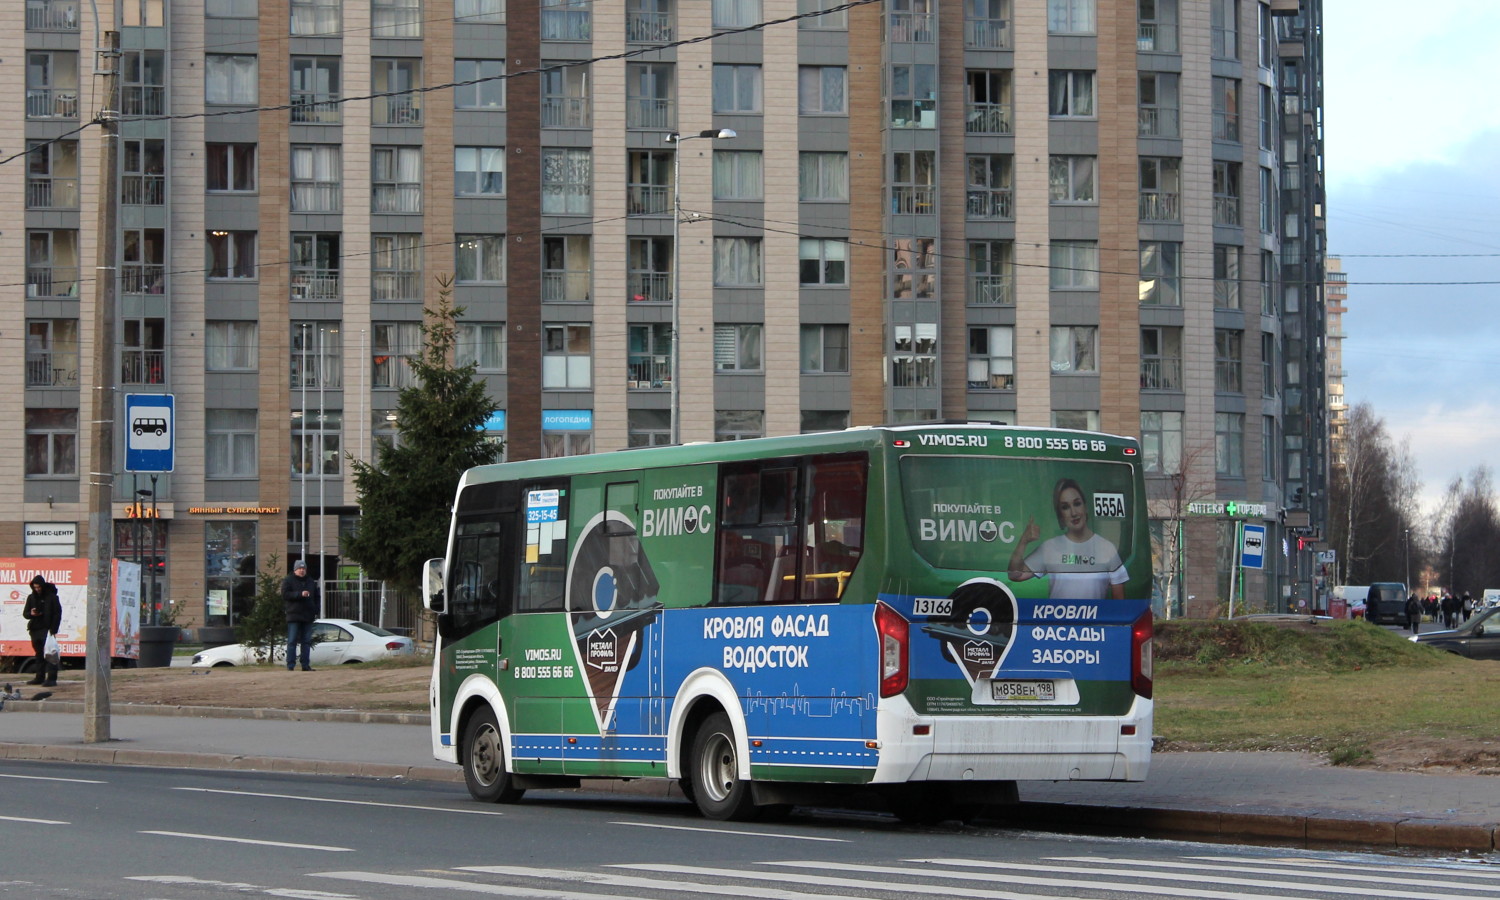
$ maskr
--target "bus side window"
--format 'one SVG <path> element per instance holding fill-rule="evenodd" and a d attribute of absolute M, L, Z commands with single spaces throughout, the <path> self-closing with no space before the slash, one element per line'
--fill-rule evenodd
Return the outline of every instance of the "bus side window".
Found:
<path fill-rule="evenodd" d="M 508 611 L 509 587 L 502 563 L 502 529 L 499 516 L 491 515 L 482 518 L 458 523 L 453 555 L 448 605 L 443 619 L 446 623 L 445 638 L 455 640 L 497 620 Z"/>
<path fill-rule="evenodd" d="M 834 601 L 840 599 L 862 553 L 867 464 L 865 459 L 824 459 L 813 459 L 809 465 L 808 490 L 804 536 L 806 547 L 801 600 L 806 601 Z"/>
<path fill-rule="evenodd" d="M 765 602 L 787 602 L 795 599 L 797 571 L 795 532 L 798 469 L 783 463 L 754 465 L 725 473 L 721 479 L 720 496 L 721 526 L 718 532 L 718 585 L 715 602 L 720 605 L 741 605 Z"/>
<path fill-rule="evenodd" d="M 567 481 L 522 486 L 523 505 L 518 518 L 524 530 L 524 537 L 518 543 L 520 573 L 517 600 L 517 612 L 560 611 L 564 609 L 565 595 L 565 577 L 568 561 L 567 523 L 569 503 Z M 551 502 L 554 495 L 556 507 L 544 505 Z"/>

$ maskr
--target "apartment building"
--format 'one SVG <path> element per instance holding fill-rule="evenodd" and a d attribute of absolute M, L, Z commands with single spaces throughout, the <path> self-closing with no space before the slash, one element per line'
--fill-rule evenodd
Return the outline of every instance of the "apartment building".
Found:
<path fill-rule="evenodd" d="M 390 436 L 424 313 L 446 284 L 465 311 L 458 345 L 504 408 L 489 425 L 514 459 L 940 418 L 1093 428 L 1142 437 L 1165 611 L 1209 615 L 1227 601 L 1238 524 L 1261 521 L 1282 538 L 1282 509 L 1314 505 L 1326 482 L 1322 316 L 1321 13 L 1319 0 L 885 0 L 845 7 L 830 0 L 283 0 L 99 0 L 100 26 L 121 32 L 114 416 L 128 394 L 171 393 L 175 399 L 175 467 L 169 474 L 128 473 L 116 439 L 114 552 L 155 561 L 156 586 L 190 625 L 228 625 L 247 610 L 258 560 L 309 555 L 334 576 L 338 534 L 358 520 L 348 457 L 370 458 L 377 438 Z M 26 339 L 0 366 L 18 412 L 0 522 L 3 555 L 80 555 L 87 551 L 87 498 L 99 238 L 102 83 L 91 9 L 77 0 L 30 0 L 0 12 L 0 110 L 25 129 L 25 154 L 0 167 L 0 212 L 26 225 L 0 235 L 0 258 L 15 275 L 1 333 Z M 1254 606 L 1284 608 L 1309 590 L 1309 570 L 1289 551 L 1235 582 Z"/>

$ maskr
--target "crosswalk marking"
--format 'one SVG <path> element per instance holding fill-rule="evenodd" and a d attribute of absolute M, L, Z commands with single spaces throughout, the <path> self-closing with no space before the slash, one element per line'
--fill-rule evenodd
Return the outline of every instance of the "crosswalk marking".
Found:
<path fill-rule="evenodd" d="M 350 880 L 366 883 L 438 890 L 450 890 L 501 896 L 535 898 L 539 900 L 639 900 L 627 896 L 592 893 L 581 893 L 551 889 L 537 889 L 518 886 L 496 885 L 447 878 L 354 871 L 310 872 L 310 877 Z"/>
<path fill-rule="evenodd" d="M 985 889 L 963 888 L 951 885 L 913 884 L 831 877 L 802 873 L 785 873 L 719 869 L 669 864 L 620 864 L 619 868 L 645 869 L 667 873 L 698 875 L 730 875 L 767 881 L 790 882 L 869 890 L 891 890 L 928 895 L 975 898 L 979 900 L 1072 900 L 1068 897 L 1018 893 Z M 817 862 L 808 865 L 826 870 L 842 868 L 836 863 Z M 929 877 L 932 873 L 924 871 L 908 870 Z M 786 865 L 787 863 L 773 862 L 768 865 Z M 1090 886 L 1099 887 L 1100 883 L 1094 882 Z"/>
<path fill-rule="evenodd" d="M 630 876 L 607 872 L 581 872 L 569 870 L 500 866 L 461 867 L 461 871 L 518 876 L 544 877 L 601 884 L 616 887 L 631 887 L 713 894 L 738 897 L 753 897 L 765 900 L 861 900 L 863 898 L 749 887 L 738 884 L 712 884 Z M 675 869 L 691 869 L 691 873 L 718 878 L 751 874 L 729 869 L 678 867 L 667 865 L 621 865 L 608 868 L 640 868 L 655 872 L 671 871 Z M 800 878 L 795 880 L 800 883 L 809 883 L 810 879 Z"/>
<path fill-rule="evenodd" d="M 1239 863 L 1272 864 L 1290 867 L 1326 870 L 1342 869 L 1364 872 L 1369 870 L 1370 866 L 1333 860 L 1305 858 L 1249 859 L 1231 857 L 1207 856 L 1192 856 L 1184 859 L 1221 863 Z M 1500 881 L 1500 871 L 1492 867 L 1489 871 L 1473 866 L 1466 870 L 1459 865 L 1445 866 L 1403 864 L 1381 865 L 1381 871 L 1408 874 L 1428 874 L 1450 876 L 1460 876 L 1471 879 Z"/>
<path fill-rule="evenodd" d="M 1292 877 L 1306 877 L 1307 871 L 1294 867 L 1296 861 L 1282 860 L 1255 860 L 1202 857 L 1199 862 L 1178 862 L 1089 857 L 1055 857 L 1050 859 L 1070 862 L 1202 871 L 1243 873 Z M 1500 872 L 1484 873 L 1480 872 L 1466 873 L 1443 869 L 1412 869 L 1405 867 L 1383 869 L 1381 875 L 1370 875 L 1368 866 L 1346 866 L 1354 871 L 1343 873 L 1334 870 L 1332 863 L 1317 861 L 1321 876 L 1338 880 L 1391 886 L 1398 885 L 1432 888 L 1453 888 L 1466 889 L 1476 886 L 1466 882 L 1393 877 L 1386 873 L 1392 871 L 1438 875 L 1461 875 L 1482 878 L 1500 879 Z M 1356 892 L 1374 894 L 1380 892 L 1362 890 Z M 941 864 L 942 860 L 925 860 Z M 1416 896 L 1403 893 L 1398 896 Z M 1149 877 L 1169 877 L 1153 875 Z"/>

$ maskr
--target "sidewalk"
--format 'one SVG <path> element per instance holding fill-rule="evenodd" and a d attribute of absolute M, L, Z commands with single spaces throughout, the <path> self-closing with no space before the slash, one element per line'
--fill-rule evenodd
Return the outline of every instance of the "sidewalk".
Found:
<path fill-rule="evenodd" d="M 1020 806 L 1005 810 L 998 820 L 1008 825 L 1069 831 L 1312 847 L 1337 845 L 1381 849 L 1456 850 L 1482 853 L 1500 849 L 1500 777 L 1393 773 L 1329 766 L 1306 754 L 1280 752 L 1155 754 L 1149 779 L 1142 783 L 1023 783 Z M 82 703 L 45 701 L 38 703 L 7 703 L 0 715 L 0 758 L 72 761 L 185 768 L 224 768 L 310 774 L 416 779 L 462 785 L 461 769 L 432 759 L 425 715 L 318 711 L 242 710 L 115 705 L 109 722 L 110 742 L 84 744 Z M 588 782 L 585 789 L 665 796 L 671 792 L 663 782 Z"/>

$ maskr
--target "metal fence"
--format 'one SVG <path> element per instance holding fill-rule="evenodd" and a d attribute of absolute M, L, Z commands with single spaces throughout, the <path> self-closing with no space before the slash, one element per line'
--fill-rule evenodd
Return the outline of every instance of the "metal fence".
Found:
<path fill-rule="evenodd" d="M 341 580 L 329 582 L 324 593 L 326 617 L 356 619 L 420 639 L 425 617 L 422 612 L 420 597 L 414 593 L 385 588 L 381 582 L 370 580 L 362 582 Z"/>

